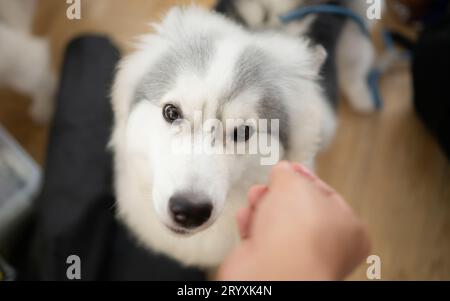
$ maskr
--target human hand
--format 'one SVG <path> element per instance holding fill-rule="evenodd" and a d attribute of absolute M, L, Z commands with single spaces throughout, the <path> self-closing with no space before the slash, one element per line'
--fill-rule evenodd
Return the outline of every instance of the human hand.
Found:
<path fill-rule="evenodd" d="M 360 220 L 338 193 L 298 163 L 279 162 L 272 170 L 268 185 L 253 186 L 248 193 L 249 205 L 238 212 L 237 219 L 243 241 L 229 256 L 222 265 L 219 271 L 219 279 L 224 280 L 333 280 L 344 279 L 362 260 L 369 252 L 369 242 L 367 234 Z"/>

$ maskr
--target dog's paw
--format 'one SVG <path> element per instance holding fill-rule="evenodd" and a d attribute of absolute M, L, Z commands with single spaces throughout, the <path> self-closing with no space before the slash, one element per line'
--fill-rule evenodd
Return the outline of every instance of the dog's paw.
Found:
<path fill-rule="evenodd" d="M 47 124 L 51 119 L 53 115 L 54 109 L 54 97 L 56 86 L 56 81 L 53 77 L 48 79 L 47 83 L 46 83 L 35 92 L 32 96 L 32 103 L 30 108 L 29 113 L 34 122 L 41 124 Z"/>
<path fill-rule="evenodd" d="M 370 90 L 368 85 L 364 81 L 359 83 L 354 83 L 350 85 L 347 91 L 347 96 L 350 104 L 353 109 L 357 112 L 365 114 L 373 113 L 378 109 L 371 91 Z"/>

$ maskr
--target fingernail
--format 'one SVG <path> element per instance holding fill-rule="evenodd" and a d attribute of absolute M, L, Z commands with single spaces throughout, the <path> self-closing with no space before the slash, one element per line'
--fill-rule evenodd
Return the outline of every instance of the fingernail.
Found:
<path fill-rule="evenodd" d="M 303 165 L 299 163 L 293 163 L 294 169 L 304 176 L 312 180 L 316 179 L 316 177 L 312 171 L 311 171 Z"/>
<path fill-rule="evenodd" d="M 276 165 L 280 168 L 287 170 L 292 170 L 292 167 L 290 163 L 286 161 L 281 161 Z"/>

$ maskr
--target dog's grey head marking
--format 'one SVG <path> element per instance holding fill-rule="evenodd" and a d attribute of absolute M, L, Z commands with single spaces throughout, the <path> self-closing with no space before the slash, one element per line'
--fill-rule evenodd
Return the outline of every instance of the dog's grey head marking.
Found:
<path fill-rule="evenodd" d="M 231 101 L 241 93 L 246 90 L 254 88 L 262 92 L 262 96 L 258 103 L 258 114 L 260 118 L 268 120 L 269 134 L 271 131 L 271 119 L 279 119 L 279 139 L 285 149 L 289 148 L 289 115 L 283 101 L 283 94 L 277 84 L 278 79 L 282 71 L 263 49 L 253 46 L 248 46 L 240 55 L 235 65 L 234 70 L 233 82 L 229 91 L 223 99 L 222 105 L 227 102 Z"/>
<path fill-rule="evenodd" d="M 275 119 L 279 119 L 279 139 L 285 150 L 289 149 L 289 130 L 290 124 L 289 115 L 286 109 L 281 100 L 282 96 L 281 92 L 277 89 L 273 89 L 268 88 L 260 102 L 260 106 L 258 111 L 260 118 L 264 119 L 268 121 L 268 132 L 271 133 L 272 129 L 272 125 L 270 121 Z"/>
<path fill-rule="evenodd" d="M 260 88 L 264 85 L 268 74 L 265 74 L 270 70 L 268 65 L 269 61 L 263 50 L 253 46 L 249 46 L 242 52 L 237 61 L 234 68 L 234 72 L 233 81 L 231 86 L 230 93 L 226 99 L 227 100 L 233 99 L 246 90 L 252 88 Z"/>
<path fill-rule="evenodd" d="M 253 46 L 248 46 L 241 54 L 236 62 L 231 87 L 225 94 L 217 112 L 217 117 L 220 118 L 222 108 L 225 103 L 232 100 L 245 90 L 255 88 L 262 92 L 262 96 L 259 102 L 258 113 L 261 119 L 267 119 L 270 133 L 270 119 L 276 119 L 280 120 L 279 137 L 280 141 L 286 150 L 289 145 L 289 116 L 283 104 L 281 89 L 277 87 L 276 82 L 280 71 L 276 64 L 263 49 Z M 206 73 L 216 49 L 212 37 L 200 36 L 185 42 L 177 43 L 179 47 L 174 46 L 156 62 L 152 66 L 150 71 L 143 77 L 136 90 L 132 106 L 144 99 L 154 103 L 158 102 L 175 84 L 178 74 L 183 71 L 192 71 L 201 76 Z"/>
<path fill-rule="evenodd" d="M 144 99 L 153 102 L 159 101 L 170 89 L 175 83 L 176 79 L 180 72 L 186 70 L 194 72 L 201 76 L 205 74 L 215 52 L 214 40 L 210 37 L 204 36 L 190 37 L 185 41 L 176 41 L 176 45 L 170 47 L 162 57 L 151 66 L 151 70 L 145 75 L 138 85 L 135 94 L 132 106 Z"/>

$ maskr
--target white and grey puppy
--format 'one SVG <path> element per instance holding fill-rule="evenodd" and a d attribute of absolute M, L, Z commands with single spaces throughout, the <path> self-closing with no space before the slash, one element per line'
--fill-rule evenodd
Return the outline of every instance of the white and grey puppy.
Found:
<path fill-rule="evenodd" d="M 112 100 L 115 117 L 114 131 L 111 143 L 115 154 L 115 181 L 119 216 L 128 226 L 142 244 L 155 251 L 164 253 L 187 265 L 206 267 L 216 267 L 239 239 L 235 216 L 236 210 L 246 202 L 246 193 L 251 185 L 266 182 L 270 166 L 261 165 L 262 154 L 236 154 L 222 155 L 214 153 L 177 154 L 173 147 L 188 139 L 194 144 L 205 142 L 189 136 L 194 132 L 206 133 L 208 140 L 207 147 L 212 149 L 219 145 L 246 145 L 263 136 L 269 137 L 280 146 L 276 161 L 283 158 L 300 162 L 312 167 L 316 154 L 332 137 L 335 127 L 335 116 L 329 93 L 320 74 L 327 55 L 323 47 L 307 38 L 272 30 L 250 30 L 217 13 L 194 7 L 171 9 L 161 23 L 154 26 L 155 32 L 142 38 L 137 50 L 121 62 L 114 86 Z M 257 127 L 248 126 L 244 120 L 279 120 L 279 132 L 265 131 Z M 261 1 L 275 9 L 267 11 L 274 16 L 292 8 L 283 1 Z M 245 17 L 245 8 L 232 7 L 247 25 L 257 23 L 254 16 Z M 221 120 L 225 125 L 221 131 L 206 122 L 210 119 Z M 297 25 L 295 29 L 305 32 L 314 21 L 306 19 L 307 23 Z M 370 99 L 364 99 L 360 105 L 365 110 L 372 109 Z M 245 126 L 245 134 L 237 139 L 236 130 Z M 200 126 L 194 125 L 197 112 L 201 112 Z M 216 135 L 224 133 L 222 143 L 215 143 Z M 193 126 L 187 128 L 177 124 L 178 119 Z M 240 121 L 230 126 L 225 121 L 230 119 Z M 260 20 L 270 20 L 267 16 Z"/>
<path fill-rule="evenodd" d="M 31 26 L 36 5 L 35 0 L 0 0 L 0 85 L 4 85 L 16 90 L 29 96 L 33 99 L 30 111 L 31 117 L 37 122 L 42 123 L 49 120 L 53 111 L 53 98 L 56 87 L 56 78 L 50 67 L 50 52 L 48 40 L 44 38 L 39 38 L 31 35 Z"/>

